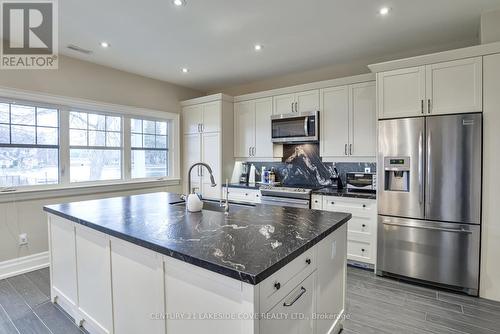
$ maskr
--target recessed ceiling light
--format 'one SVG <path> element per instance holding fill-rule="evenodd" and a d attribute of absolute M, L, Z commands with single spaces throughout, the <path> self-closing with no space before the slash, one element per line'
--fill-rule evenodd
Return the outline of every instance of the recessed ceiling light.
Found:
<path fill-rule="evenodd" d="M 261 44 L 255 44 L 254 46 L 254 50 L 257 51 L 261 51 L 263 47 Z"/>
<path fill-rule="evenodd" d="M 183 6 L 187 3 L 183 0 L 174 0 L 173 3 L 175 5 L 179 7 L 182 6 Z"/>
<path fill-rule="evenodd" d="M 181 69 L 182 73 L 188 73 L 189 71 L 189 69 L 187 68 L 183 68 Z"/>
<path fill-rule="evenodd" d="M 104 48 L 108 48 L 110 46 L 108 42 L 103 41 L 103 42 L 100 43 L 100 46 Z"/>
<path fill-rule="evenodd" d="M 388 14 L 389 14 L 389 13 L 391 9 L 388 7 L 382 7 L 381 9 L 380 7 L 379 14 L 384 16 Z"/>

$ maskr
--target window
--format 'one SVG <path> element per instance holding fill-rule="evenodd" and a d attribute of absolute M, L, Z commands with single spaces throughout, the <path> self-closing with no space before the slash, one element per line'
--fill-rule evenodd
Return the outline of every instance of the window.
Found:
<path fill-rule="evenodd" d="M 121 126 L 122 118 L 118 116 L 113 116 L 93 113 L 70 111 L 69 116 L 70 152 L 70 182 L 113 180 L 122 179 L 122 166 L 121 162 L 122 158 L 122 135 Z"/>
<path fill-rule="evenodd" d="M 55 184 L 59 183 L 59 111 L 56 109 L 12 103 L 0 103 L 0 187 L 8 187 L 32 185 Z"/>
<path fill-rule="evenodd" d="M 142 119 L 131 118 L 131 170 L 132 178 L 164 177 L 168 175 L 168 123 L 165 121 L 157 121 Z"/>

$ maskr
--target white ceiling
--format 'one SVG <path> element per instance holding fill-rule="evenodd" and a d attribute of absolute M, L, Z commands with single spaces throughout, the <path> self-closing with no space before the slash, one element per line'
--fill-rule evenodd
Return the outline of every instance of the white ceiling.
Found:
<path fill-rule="evenodd" d="M 96 63 L 206 91 L 218 87 L 235 85 L 283 74 L 330 65 L 345 63 L 355 59 L 377 58 L 381 56 L 457 42 L 478 39 L 480 13 L 500 7 L 500 0 L 206 0 L 188 0 L 185 7 L 174 7 L 171 0 L 61 0 L 59 4 L 59 17 L 60 53 Z M 95 51 L 90 55 L 84 55 L 65 48 L 69 43 Z M 387 17 L 379 16 L 378 8 L 389 5 L 392 9 Z M 264 49 L 257 54 L 252 48 L 255 43 L 262 43 Z M 98 43 L 104 40 L 111 44 L 110 48 L 102 49 Z M 181 73 L 181 67 L 189 67 L 190 73 Z"/>

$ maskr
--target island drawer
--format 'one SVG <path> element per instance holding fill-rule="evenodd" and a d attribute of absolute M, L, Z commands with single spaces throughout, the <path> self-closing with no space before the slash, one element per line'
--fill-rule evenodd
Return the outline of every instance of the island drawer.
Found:
<path fill-rule="evenodd" d="M 312 273 L 316 268 L 316 261 L 315 246 L 305 252 L 281 269 L 260 283 L 260 298 L 261 310 L 267 311 L 279 301 L 289 294 L 296 285 L 298 280 L 303 279 Z"/>
<path fill-rule="evenodd" d="M 362 217 L 371 217 L 376 214 L 377 205 L 376 200 L 363 199 L 351 198 L 345 198 L 333 196 L 323 196 L 323 210 L 329 211 L 342 212 L 350 212 L 353 216 Z"/>
<path fill-rule="evenodd" d="M 355 240 L 349 239 L 347 246 L 347 254 L 349 259 L 363 262 L 368 263 L 373 263 L 372 245 L 370 242 L 366 242 Z"/>
<path fill-rule="evenodd" d="M 374 233 L 373 229 L 377 227 L 373 224 L 373 220 L 369 217 L 363 217 L 365 216 L 357 217 L 353 216 L 351 220 L 348 223 L 348 231 L 350 232 L 354 232 L 370 234 Z"/>

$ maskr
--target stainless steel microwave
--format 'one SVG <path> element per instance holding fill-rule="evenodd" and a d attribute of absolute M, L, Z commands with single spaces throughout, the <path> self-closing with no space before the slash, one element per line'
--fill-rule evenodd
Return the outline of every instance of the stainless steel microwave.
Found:
<path fill-rule="evenodd" d="M 272 131 L 272 142 L 277 143 L 306 142 L 317 142 L 319 139 L 319 111 L 313 112 L 292 113 L 288 114 L 274 115 L 271 117 Z"/>
<path fill-rule="evenodd" d="M 376 191 L 377 187 L 376 177 L 376 173 L 355 173 L 347 172 L 346 177 L 347 189 L 352 191 L 353 190 L 361 190 Z"/>

